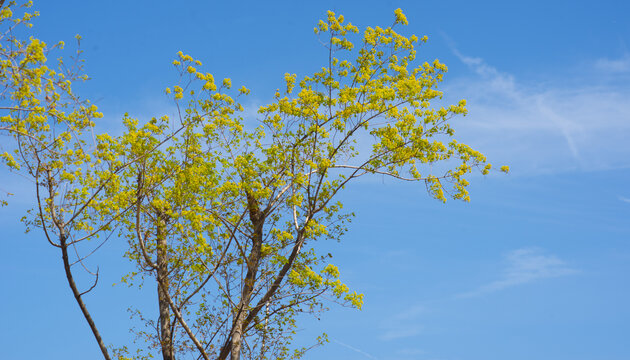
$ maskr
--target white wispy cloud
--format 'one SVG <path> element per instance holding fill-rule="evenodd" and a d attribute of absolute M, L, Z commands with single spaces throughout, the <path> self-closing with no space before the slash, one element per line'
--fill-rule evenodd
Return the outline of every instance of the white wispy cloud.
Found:
<path fill-rule="evenodd" d="M 425 307 L 421 305 L 413 305 L 393 315 L 388 316 L 383 323 L 384 332 L 379 337 L 381 340 L 388 341 L 411 337 L 418 335 L 422 329 L 418 319 L 419 316 L 426 311 Z"/>
<path fill-rule="evenodd" d="M 487 284 L 481 286 L 474 290 L 460 294 L 456 297 L 474 297 L 501 290 L 511 287 L 550 278 L 560 277 L 574 274 L 579 272 L 568 265 L 562 260 L 556 256 L 551 254 L 545 254 L 541 249 L 535 248 L 522 248 L 510 252 L 505 256 L 506 266 L 498 279 Z"/>
<path fill-rule="evenodd" d="M 619 200 L 623 202 L 630 203 L 630 198 L 625 197 L 621 196 L 620 195 Z"/>
<path fill-rule="evenodd" d="M 623 57 L 615 59 L 605 58 L 601 58 L 595 61 L 595 67 L 600 70 L 611 73 L 617 73 L 630 72 L 630 54 L 625 54 Z"/>
<path fill-rule="evenodd" d="M 419 334 L 421 330 L 419 326 L 412 325 L 410 326 L 409 325 L 395 329 L 389 329 L 382 333 L 380 337 L 381 340 L 387 341 L 405 338 L 411 337 L 415 336 Z"/>
<path fill-rule="evenodd" d="M 416 356 L 425 355 L 427 352 L 424 350 L 416 348 L 403 348 L 399 350 L 398 349 L 397 354 L 404 356 Z"/>
<path fill-rule="evenodd" d="M 379 360 L 376 357 L 362 350 L 347 344 L 339 341 L 335 339 L 332 339 L 333 342 L 338 344 L 349 349 L 362 355 L 370 359 Z"/>
<path fill-rule="evenodd" d="M 460 137 L 486 154 L 493 162 L 507 163 L 518 173 L 557 172 L 571 170 L 598 170 L 630 167 L 630 144 L 626 140 L 630 135 L 630 86 L 603 82 L 595 84 L 586 77 L 581 81 L 579 76 L 563 78 L 561 74 L 539 82 L 519 80 L 516 76 L 499 70 L 480 58 L 467 56 L 454 49 L 453 53 L 472 71 L 473 75 L 452 80 L 444 90 L 451 103 L 461 97 L 468 100 L 469 115 L 463 119 L 458 119 L 455 127 Z M 621 70 L 630 59 L 617 62 L 600 61 L 589 70 L 594 74 L 597 66 L 607 66 Z"/>

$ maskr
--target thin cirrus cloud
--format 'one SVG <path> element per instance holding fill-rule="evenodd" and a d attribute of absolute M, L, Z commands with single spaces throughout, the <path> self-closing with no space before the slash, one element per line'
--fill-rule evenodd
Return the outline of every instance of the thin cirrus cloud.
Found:
<path fill-rule="evenodd" d="M 536 248 L 522 248 L 510 252 L 505 256 L 506 266 L 498 279 L 477 288 L 471 291 L 457 295 L 458 298 L 466 298 L 475 297 L 502 290 L 512 287 L 551 278 L 561 277 L 575 274 L 579 271 L 571 267 L 564 261 L 552 254 L 547 254 L 540 249 Z"/>
<path fill-rule="evenodd" d="M 573 275 L 580 272 L 555 255 L 550 254 L 539 248 L 520 248 L 508 252 L 503 259 L 505 265 L 498 275 L 496 279 L 464 293 L 457 294 L 452 297 L 434 300 L 429 302 L 436 304 L 448 304 L 450 300 L 467 299 L 487 295 L 510 288 L 545 280 Z M 418 325 L 420 316 L 428 312 L 432 312 L 431 308 L 421 304 L 417 304 L 386 318 L 382 326 L 383 330 L 378 338 L 383 341 L 390 341 L 414 337 L 421 333 L 423 329 Z"/>
<path fill-rule="evenodd" d="M 467 56 L 454 49 L 456 57 L 471 70 L 474 75 L 452 80 L 444 93 L 468 99 L 469 115 L 456 126 L 461 136 L 496 162 L 510 164 L 514 172 L 531 174 L 556 172 L 604 170 L 630 167 L 630 144 L 626 141 L 630 134 L 630 86 L 599 76 L 597 83 L 591 79 L 602 72 L 630 75 L 630 57 L 614 60 L 601 58 L 577 76 L 554 76 L 538 83 L 530 81 L 526 84 L 518 80 L 517 76 L 500 71 L 480 58 Z"/>
<path fill-rule="evenodd" d="M 625 54 L 624 56 L 618 59 L 602 58 L 595 61 L 595 67 L 600 70 L 611 73 L 623 73 L 630 72 L 630 54 Z"/>
<path fill-rule="evenodd" d="M 388 341 L 405 338 L 412 337 L 420 334 L 421 330 L 419 326 L 412 325 L 409 327 L 403 327 L 396 329 L 392 328 L 385 331 L 380 335 L 380 340 Z"/>
<path fill-rule="evenodd" d="M 332 339 L 333 342 L 357 353 L 363 355 L 363 357 L 370 359 L 377 360 L 378 360 L 376 357 L 360 349 L 355 347 L 339 341 L 335 339 Z"/>
<path fill-rule="evenodd" d="M 415 336 L 421 333 L 422 328 L 418 323 L 418 317 L 426 311 L 425 307 L 421 305 L 416 305 L 408 308 L 403 311 L 391 316 L 388 316 L 383 324 L 384 331 L 382 333 L 379 338 L 384 341 L 388 341 L 411 337 Z"/>

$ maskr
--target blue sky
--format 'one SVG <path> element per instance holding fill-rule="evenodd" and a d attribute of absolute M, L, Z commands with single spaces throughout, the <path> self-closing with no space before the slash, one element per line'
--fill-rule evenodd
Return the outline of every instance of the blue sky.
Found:
<path fill-rule="evenodd" d="M 392 24 L 394 8 L 402 8 L 410 22 L 406 33 L 430 36 L 418 55 L 423 61 L 438 58 L 450 67 L 442 88 L 448 101 L 468 99 L 469 115 L 454 120 L 457 138 L 485 153 L 494 164 L 509 164 L 513 172 L 472 178 L 472 203 L 449 202 L 445 205 L 431 199 L 420 186 L 377 177 L 352 185 L 342 197 L 346 207 L 358 213 L 342 243 L 321 244 L 334 258 L 348 284 L 366 295 L 363 311 L 334 307 L 319 320 L 304 319 L 299 341 L 307 345 L 313 335 L 326 330 L 332 342 L 307 354 L 306 359 L 513 360 L 615 360 L 630 359 L 630 280 L 630 187 L 630 49 L 629 2 L 620 1 L 483 1 L 345 1 L 291 2 L 139 1 L 129 2 L 43 1 L 34 5 L 42 13 L 34 28 L 36 35 L 49 43 L 81 36 L 90 82 L 79 87 L 81 94 L 97 103 L 105 115 L 100 127 L 116 133 L 123 112 L 144 119 L 174 111 L 162 92 L 177 79 L 170 63 L 179 49 L 203 61 L 205 70 L 252 89 L 248 110 L 268 102 L 286 72 L 304 75 L 319 70 L 327 56 L 311 29 L 329 8 L 360 27 Z M 15 193 L 10 206 L 0 209 L 4 241 L 0 255 L 3 319 L 0 325 L 0 346 L 6 359 L 98 359 L 98 349 L 65 283 L 59 256 L 37 231 L 25 235 L 18 219 L 33 201 L 30 186 L 19 177 L 2 172 L 2 188 Z M 107 343 L 129 342 L 127 306 L 131 303 L 152 304 L 153 288 L 139 293 L 121 286 L 110 287 L 129 266 L 120 257 L 123 245 L 113 240 L 93 260 L 101 264 L 102 284 L 87 301 Z"/>

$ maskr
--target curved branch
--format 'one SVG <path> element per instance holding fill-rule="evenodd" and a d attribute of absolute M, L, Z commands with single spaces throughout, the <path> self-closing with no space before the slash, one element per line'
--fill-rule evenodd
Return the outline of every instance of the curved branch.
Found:
<path fill-rule="evenodd" d="M 85 291 L 78 295 L 81 296 L 85 294 L 88 293 L 93 290 L 96 286 L 98 282 L 99 276 L 99 270 L 97 266 L 97 270 L 95 276 L 95 280 L 93 284 L 89 289 Z"/>

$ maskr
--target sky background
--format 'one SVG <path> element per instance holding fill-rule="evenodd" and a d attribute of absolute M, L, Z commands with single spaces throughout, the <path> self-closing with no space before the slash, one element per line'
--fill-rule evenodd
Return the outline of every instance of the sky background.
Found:
<path fill-rule="evenodd" d="M 100 128 L 116 133 L 123 113 L 142 119 L 172 113 L 173 107 L 162 91 L 178 79 L 171 62 L 180 50 L 204 62 L 203 70 L 252 89 L 246 108 L 251 109 L 270 101 L 276 88 L 282 87 L 283 73 L 311 74 L 325 64 L 327 54 L 313 33 L 313 27 L 329 8 L 360 27 L 392 24 L 395 8 L 402 8 L 410 23 L 403 33 L 430 37 L 417 56 L 422 61 L 438 58 L 450 67 L 442 87 L 447 101 L 468 100 L 469 116 L 454 119 L 457 139 L 485 153 L 494 165 L 511 165 L 511 173 L 472 177 L 471 203 L 449 202 L 445 205 L 429 197 L 421 184 L 404 184 L 378 177 L 350 186 L 341 200 L 357 215 L 343 241 L 320 245 L 332 253 L 346 283 L 366 295 L 363 311 L 334 307 L 319 320 L 304 318 L 297 341 L 307 346 L 316 333 L 327 332 L 332 342 L 307 354 L 306 359 L 513 360 L 630 360 L 630 187 L 630 1 L 545 1 L 319 1 L 315 2 L 211 1 L 42 1 L 34 5 L 41 14 L 33 29 L 36 36 L 52 44 L 62 39 L 71 44 L 74 34 L 81 34 L 87 73 L 93 79 L 76 90 L 96 103 L 104 114 Z M 25 235 L 19 219 L 33 202 L 32 185 L 4 170 L 0 176 L 2 189 L 16 194 L 0 212 L 3 239 L 0 254 L 0 339 L 1 359 L 99 359 L 99 350 L 66 284 L 59 255 L 37 230 Z M 153 288 L 142 294 L 122 286 L 112 286 L 130 266 L 119 256 L 125 247 L 122 241 L 109 241 L 93 261 L 101 264 L 101 284 L 86 300 L 106 342 L 119 345 L 130 342 L 127 307 L 132 303 L 153 304 Z"/>

